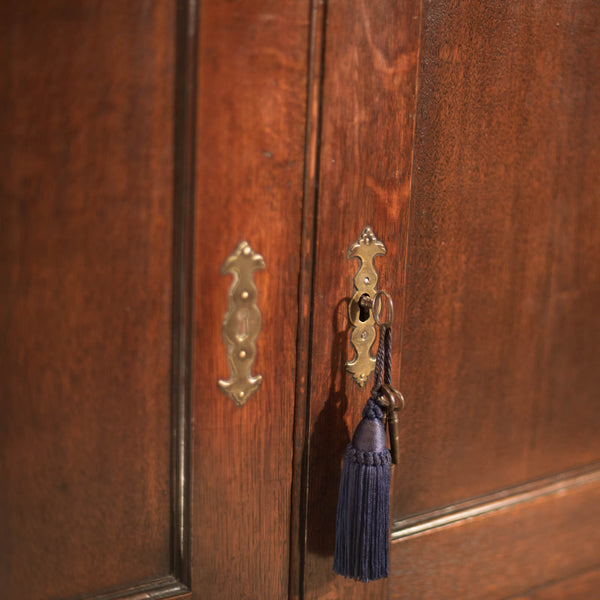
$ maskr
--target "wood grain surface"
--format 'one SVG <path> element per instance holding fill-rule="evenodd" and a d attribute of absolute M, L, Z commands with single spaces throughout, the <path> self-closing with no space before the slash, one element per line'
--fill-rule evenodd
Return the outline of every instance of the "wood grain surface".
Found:
<path fill-rule="evenodd" d="M 175 4 L 171 2 L 98 3 L 65 1 L 47 2 L 2 2 L 0 9 L 0 82 L 1 128 L 0 181 L 1 356 L 0 483 L 0 595 L 5 598 L 58 598 L 98 592 L 168 575 L 171 567 L 170 535 L 171 439 L 170 424 L 172 248 L 173 240 L 173 132 L 175 57 Z"/>
<path fill-rule="evenodd" d="M 596 229 L 600 219 L 600 137 L 600 26 L 600 5 L 594 2 L 443 2 L 425 3 L 421 51 L 401 382 L 408 406 L 401 419 L 404 452 L 397 473 L 393 510 L 395 519 L 597 460 L 600 456 L 600 412 L 598 408 L 600 337 L 600 238 Z"/>
<path fill-rule="evenodd" d="M 593 568 L 564 579 L 559 581 L 554 581 L 545 585 L 538 586 L 524 593 L 517 596 L 512 596 L 505 600 L 588 600 L 597 596 L 600 585 L 600 568 Z"/>
<path fill-rule="evenodd" d="M 194 399 L 193 514 L 193 558 L 192 586 L 197 597 L 227 599 L 282 598 L 288 595 L 288 583 L 296 344 L 298 313 L 298 276 L 301 252 L 302 198 L 305 131 L 309 4 L 276 2 L 230 3 L 210 0 L 201 3 L 198 71 L 195 269 L 193 392 Z M 232 280 L 219 272 L 224 261 L 242 239 L 265 258 L 266 269 L 255 274 L 262 320 L 254 372 L 263 375 L 262 387 L 240 408 L 217 388 L 217 380 L 230 376 L 221 330 Z"/>
<path fill-rule="evenodd" d="M 548 494 L 536 492 L 522 498 L 517 504 L 508 498 L 505 505 L 472 517 L 401 540 L 392 545 L 391 560 L 390 597 L 394 599 L 451 600 L 499 600 L 518 593 L 525 589 L 560 580 L 597 566 L 600 543 L 600 528 L 591 526 L 600 521 L 600 472 L 585 477 L 575 478 L 557 490 L 550 486 Z M 578 596 L 555 596 L 571 600 Z"/>
<path fill-rule="evenodd" d="M 386 594 L 386 582 L 358 584 L 334 574 L 332 570 L 336 505 L 343 453 L 367 399 L 368 388 L 358 389 L 343 367 L 349 355 L 347 303 L 353 292 L 352 280 L 359 262 L 346 260 L 347 249 L 359 236 L 365 224 L 371 225 L 376 235 L 386 244 L 388 255 L 375 261 L 380 273 L 380 285 L 396 298 L 401 297 L 404 260 L 404 233 L 408 212 L 420 7 L 420 3 L 345 1 L 327 2 L 324 50 L 319 185 L 314 285 L 309 422 L 310 434 L 305 446 L 307 454 L 306 553 L 304 568 L 304 593 L 306 598 L 379 598 Z M 393 359 L 397 366 L 399 344 Z M 397 310 L 397 324 L 402 317 Z"/>
<path fill-rule="evenodd" d="M 600 6 L 591 0 L 529 2 L 381 0 L 98 2 L 0 2 L 0 135 L 0 331 L 3 343 L 0 358 L 0 596 L 13 600 L 71 598 L 320 599 L 542 600 L 592 598 L 598 586 L 600 479 L 594 463 L 599 460 L 600 318 L 600 169 Z M 335 515 L 342 457 L 371 388 L 358 388 L 343 366 L 351 356 L 347 310 L 357 264 L 345 254 L 367 224 L 386 245 L 387 255 L 376 260 L 380 284 L 395 300 L 394 381 L 408 401 L 400 418 L 402 455 L 393 477 L 392 575 L 388 581 L 357 584 L 332 573 Z M 230 374 L 221 331 L 232 280 L 219 270 L 242 239 L 265 258 L 266 269 L 255 274 L 262 320 L 254 372 L 264 376 L 259 390 L 240 408 L 216 386 Z"/>

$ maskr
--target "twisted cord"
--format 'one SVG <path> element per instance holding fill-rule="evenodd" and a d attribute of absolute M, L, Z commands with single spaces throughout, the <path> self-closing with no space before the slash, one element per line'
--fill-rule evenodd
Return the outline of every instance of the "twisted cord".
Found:
<path fill-rule="evenodd" d="M 385 327 L 385 342 L 384 365 L 384 381 L 387 385 L 391 385 L 392 356 L 392 344 L 391 327 Z"/>
<path fill-rule="evenodd" d="M 380 388 L 382 382 L 382 378 L 385 362 L 385 329 L 383 326 L 380 331 L 379 342 L 376 358 L 376 362 L 374 372 L 373 388 L 372 389 L 371 396 L 373 396 L 374 392 Z"/>
<path fill-rule="evenodd" d="M 379 342 L 374 373 L 374 384 L 363 415 L 366 415 L 367 409 L 372 410 L 369 406 L 369 403 L 379 405 L 378 400 L 382 383 L 382 379 L 386 384 L 391 385 L 391 351 L 392 345 L 391 334 L 391 330 L 388 326 L 382 325 L 380 329 Z"/>

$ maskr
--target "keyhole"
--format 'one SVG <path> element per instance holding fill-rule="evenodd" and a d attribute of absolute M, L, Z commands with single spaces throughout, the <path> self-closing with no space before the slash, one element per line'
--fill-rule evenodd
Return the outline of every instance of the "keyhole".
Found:
<path fill-rule="evenodd" d="M 367 294 L 363 294 L 360 299 L 359 302 L 359 321 L 364 322 L 366 322 L 369 318 L 371 309 L 367 306 L 363 305 L 360 301 L 361 300 L 366 297 L 366 298 L 370 300 L 370 298 Z"/>
<path fill-rule="evenodd" d="M 247 338 L 248 334 L 248 310 L 243 309 L 238 312 L 238 332 L 236 336 L 239 342 L 241 342 Z"/>

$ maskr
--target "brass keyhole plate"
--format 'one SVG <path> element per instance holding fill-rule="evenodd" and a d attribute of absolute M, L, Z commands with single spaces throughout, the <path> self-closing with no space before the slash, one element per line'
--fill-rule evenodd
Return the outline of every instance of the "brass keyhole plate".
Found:
<path fill-rule="evenodd" d="M 366 226 L 358 240 L 351 245 L 347 253 L 347 259 L 359 258 L 360 264 L 354 276 L 354 293 L 349 303 L 349 318 L 352 328 L 350 336 L 350 341 L 355 353 L 354 357 L 346 363 L 346 369 L 352 376 L 354 380 L 359 386 L 364 387 L 375 366 L 375 358 L 369 353 L 376 338 L 376 325 L 372 309 L 365 313 L 361 308 L 360 299 L 366 294 L 373 302 L 377 291 L 378 274 L 374 265 L 374 257 L 386 254 L 386 249 L 383 243 L 375 236 L 371 227 Z"/>

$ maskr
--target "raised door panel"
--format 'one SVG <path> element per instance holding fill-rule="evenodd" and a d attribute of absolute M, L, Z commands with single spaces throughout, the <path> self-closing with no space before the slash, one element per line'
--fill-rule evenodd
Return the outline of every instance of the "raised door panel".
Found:
<path fill-rule="evenodd" d="M 393 499 L 393 597 L 502 598 L 594 567 L 598 560 L 597 478 L 600 455 L 597 358 L 600 354 L 600 240 L 593 224 L 600 222 L 600 178 L 595 165 L 600 158 L 599 8 L 594 2 L 487 3 L 424 2 L 423 9 L 405 299 L 401 384 L 408 405 L 402 417 L 403 458 L 396 472 Z"/>
<path fill-rule="evenodd" d="M 402 387 L 409 401 L 402 419 L 405 451 L 394 494 L 394 516 L 411 514 L 590 463 L 600 458 L 598 395 L 600 376 L 596 361 L 600 353 L 600 239 L 594 225 L 600 221 L 600 177 L 596 164 L 600 158 L 599 6 L 594 2 L 452 3 L 427 3 L 423 18 L 414 165 L 407 265 L 406 310 L 402 348 Z"/>
<path fill-rule="evenodd" d="M 176 44 L 176 6 L 174 2 L 95 3 L 65 2 L 5 2 L 0 9 L 0 81 L 2 148 L 0 159 L 1 213 L 0 257 L 2 288 L 0 321 L 2 326 L 0 454 L 0 595 L 11 600 L 92 596 L 111 589 L 114 597 L 144 592 L 184 590 L 172 577 L 175 509 L 172 500 L 172 483 L 177 477 L 172 459 L 172 356 L 174 291 L 173 246 L 179 231 L 174 222 L 174 112 Z"/>

